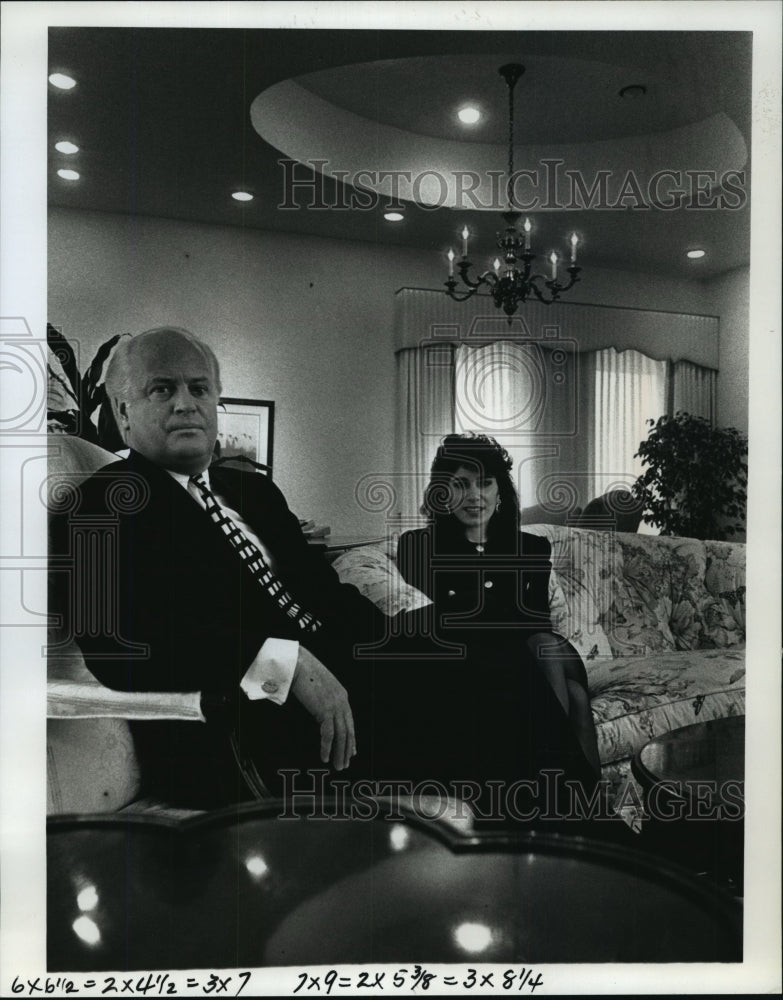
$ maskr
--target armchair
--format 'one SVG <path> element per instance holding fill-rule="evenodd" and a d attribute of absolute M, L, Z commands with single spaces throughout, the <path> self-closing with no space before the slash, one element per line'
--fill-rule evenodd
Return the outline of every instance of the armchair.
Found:
<path fill-rule="evenodd" d="M 88 671 L 78 646 L 66 633 L 56 604 L 50 603 L 50 621 L 47 656 L 47 810 L 49 814 L 78 812 L 83 813 L 115 811 L 131 803 L 139 794 L 139 771 L 127 720 L 164 719 L 196 720 L 201 716 L 193 695 L 174 693 L 132 693 L 110 690 L 98 682 Z M 53 433 L 49 438 L 47 485 L 50 511 L 64 489 L 73 488 L 117 457 L 78 437 Z"/>

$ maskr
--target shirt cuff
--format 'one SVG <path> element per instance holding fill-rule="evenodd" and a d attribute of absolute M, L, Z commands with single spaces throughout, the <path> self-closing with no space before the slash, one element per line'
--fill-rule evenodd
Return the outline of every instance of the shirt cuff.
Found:
<path fill-rule="evenodd" d="M 240 686 L 250 700 L 268 699 L 279 705 L 284 704 L 288 696 L 298 659 L 299 645 L 298 641 L 275 638 L 268 638 L 240 682 Z"/>

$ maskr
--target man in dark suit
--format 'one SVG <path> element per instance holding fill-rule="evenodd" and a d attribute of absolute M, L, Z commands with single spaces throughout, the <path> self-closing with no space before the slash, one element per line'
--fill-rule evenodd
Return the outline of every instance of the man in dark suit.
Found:
<path fill-rule="evenodd" d="M 62 528 L 77 566 L 70 604 L 70 624 L 90 670 L 107 686 L 128 690 L 192 692 L 205 722 L 144 722 L 133 725 L 146 790 L 175 802 L 212 807 L 257 793 L 258 778 L 277 792 L 279 768 L 348 770 L 351 777 L 487 782 L 535 778 L 541 767 L 552 766 L 589 783 L 592 776 L 568 727 L 552 721 L 542 709 L 552 695 L 512 664 L 479 664 L 468 659 L 418 659 L 416 640 L 398 643 L 396 659 L 357 657 L 356 646 L 383 639 L 389 620 L 351 586 L 343 585 L 319 553 L 308 546 L 279 489 L 266 477 L 210 465 L 216 440 L 220 377 L 214 352 L 185 330 L 161 327 L 121 342 L 107 370 L 106 388 L 118 426 L 130 450 L 129 458 L 109 465 L 81 486 L 79 505 Z M 106 559 L 97 558 L 95 536 L 106 538 Z"/>

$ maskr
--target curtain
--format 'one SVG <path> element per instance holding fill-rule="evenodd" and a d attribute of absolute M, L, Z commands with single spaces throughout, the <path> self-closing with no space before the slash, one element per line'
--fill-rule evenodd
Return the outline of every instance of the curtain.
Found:
<path fill-rule="evenodd" d="M 654 360 L 635 350 L 617 351 L 612 347 L 589 354 L 585 361 L 588 372 L 585 382 L 587 390 L 587 406 L 594 414 L 594 431 L 590 438 L 591 444 L 588 461 L 591 472 L 591 494 L 596 497 L 613 488 L 622 487 L 629 488 L 642 471 L 641 460 L 633 457 L 649 430 L 648 419 L 657 420 L 667 409 L 667 362 Z"/>
<path fill-rule="evenodd" d="M 455 360 L 455 430 L 483 433 L 493 436 L 508 450 L 514 462 L 513 471 L 522 507 L 543 504 L 566 511 L 586 502 L 586 436 L 589 431 L 579 407 L 581 396 L 579 354 L 533 341 L 529 342 L 497 342 L 478 347 L 461 346 L 457 350 Z"/>
<path fill-rule="evenodd" d="M 395 437 L 395 462 L 396 472 L 394 486 L 396 498 L 391 512 L 401 520 L 400 526 L 403 530 L 422 521 L 418 515 L 433 456 L 440 440 L 454 429 L 454 350 L 451 344 L 437 344 L 397 352 L 397 382 L 398 386 Z"/>
<path fill-rule="evenodd" d="M 670 414 L 674 416 L 679 410 L 708 419 L 713 426 L 715 421 L 716 372 L 685 360 L 673 362 L 672 369 Z"/>
<path fill-rule="evenodd" d="M 603 349 L 582 354 L 533 340 L 501 341 L 479 346 L 432 344 L 397 352 L 398 389 L 395 513 L 406 521 L 402 528 L 419 522 L 418 511 L 434 453 L 444 434 L 471 431 L 493 435 L 509 452 L 522 508 L 541 504 L 552 510 L 572 510 L 616 487 L 629 488 L 642 471 L 641 461 L 633 457 L 650 429 L 646 421 L 679 409 L 714 419 L 715 372 L 687 361 L 671 362 L 655 360 L 636 350 Z"/>

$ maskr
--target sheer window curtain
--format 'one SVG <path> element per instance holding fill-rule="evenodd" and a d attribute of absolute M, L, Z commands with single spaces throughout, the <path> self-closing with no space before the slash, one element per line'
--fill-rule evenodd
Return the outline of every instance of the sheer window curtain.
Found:
<path fill-rule="evenodd" d="M 579 356 L 560 347 L 548 348 L 540 343 L 523 343 L 504 341 L 476 347 L 460 346 L 455 355 L 455 431 L 472 431 L 492 435 L 509 451 L 514 463 L 513 472 L 522 507 L 543 504 L 569 510 L 586 502 L 586 435 L 589 431 L 579 405 L 581 397 Z"/>
<path fill-rule="evenodd" d="M 434 453 L 442 437 L 454 430 L 454 347 L 448 344 L 401 350 L 397 352 L 397 375 L 398 393 L 395 434 L 395 464 L 397 472 L 394 485 L 396 497 L 392 512 L 400 519 L 402 530 L 419 523 L 421 519 L 418 514 Z"/>
<path fill-rule="evenodd" d="M 613 488 L 629 488 L 642 471 L 641 460 L 633 457 L 649 430 L 648 419 L 657 420 L 667 410 L 667 362 L 655 360 L 635 350 L 616 351 L 613 347 L 590 353 L 586 360 L 588 372 L 585 382 L 588 392 L 587 406 L 594 414 L 594 433 L 589 436 L 591 444 L 588 461 L 591 472 L 591 493 L 597 497 Z"/>
<path fill-rule="evenodd" d="M 473 431 L 493 435 L 510 452 L 522 508 L 540 504 L 556 509 L 570 510 L 617 487 L 629 488 L 642 471 L 640 460 L 633 457 L 650 429 L 646 421 L 679 409 L 714 420 L 716 371 L 685 361 L 671 362 L 655 360 L 638 351 L 611 348 L 580 354 L 514 341 L 502 341 L 476 346 L 439 345 L 398 351 L 397 471 L 395 512 L 409 525 L 418 522 L 418 510 L 434 453 L 442 437 L 451 432 Z"/>
<path fill-rule="evenodd" d="M 673 415 L 680 411 L 708 419 L 713 426 L 715 422 L 715 407 L 717 374 L 715 370 L 703 367 L 686 360 L 681 360 L 673 363 L 671 383 L 671 405 L 668 411 Z"/>
<path fill-rule="evenodd" d="M 419 522 L 418 511 L 434 453 L 443 436 L 453 431 L 485 433 L 495 437 L 509 452 L 514 463 L 513 472 L 522 507 L 541 505 L 566 512 L 591 500 L 589 458 L 594 431 L 594 411 L 586 405 L 590 397 L 583 380 L 591 375 L 592 367 L 585 368 L 579 355 L 556 347 L 548 350 L 539 344 L 502 341 L 476 347 L 443 345 L 404 350 L 397 352 L 398 401 L 396 435 L 395 513 L 408 525 Z"/>

